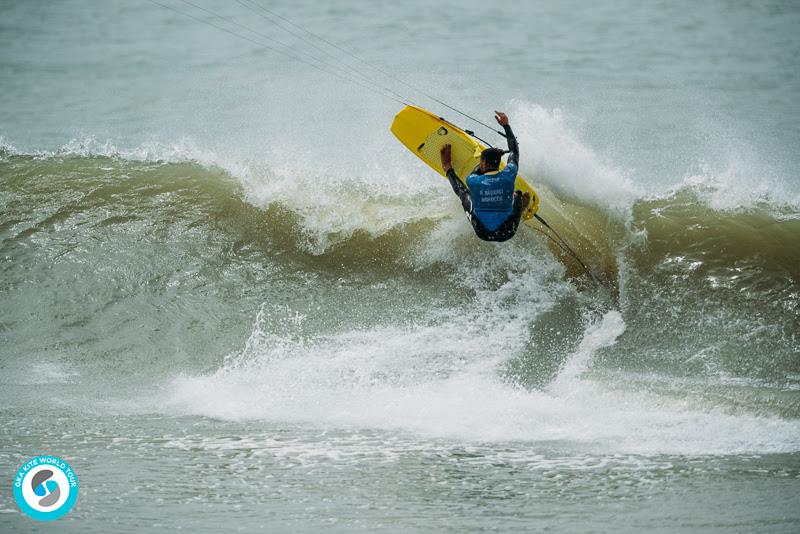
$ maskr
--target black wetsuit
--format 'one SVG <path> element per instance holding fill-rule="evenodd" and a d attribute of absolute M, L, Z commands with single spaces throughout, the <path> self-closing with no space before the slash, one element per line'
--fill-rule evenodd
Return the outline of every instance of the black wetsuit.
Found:
<path fill-rule="evenodd" d="M 518 191 L 513 201 L 510 213 L 497 228 L 491 230 L 481 221 L 480 216 L 473 208 L 473 200 L 472 195 L 465 183 L 461 181 L 452 168 L 447 171 L 447 177 L 454 191 L 460 199 L 464 210 L 477 236 L 482 240 L 500 242 L 508 240 L 515 235 L 520 222 L 523 209 L 522 191 Z M 515 176 L 518 165 L 519 153 L 517 141 L 509 125 L 505 125 L 504 128 L 510 153 L 508 159 L 507 168 L 513 167 Z M 477 167 L 469 177 L 483 174 Z"/>

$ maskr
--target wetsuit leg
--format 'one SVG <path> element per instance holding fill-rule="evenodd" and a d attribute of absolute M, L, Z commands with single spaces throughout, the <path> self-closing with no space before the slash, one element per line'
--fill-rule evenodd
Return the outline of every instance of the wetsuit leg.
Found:
<path fill-rule="evenodd" d="M 477 237 L 485 241 L 495 241 L 494 236 L 494 232 L 488 230 L 476 216 L 474 216 L 470 213 L 468 213 L 468 218 Z"/>

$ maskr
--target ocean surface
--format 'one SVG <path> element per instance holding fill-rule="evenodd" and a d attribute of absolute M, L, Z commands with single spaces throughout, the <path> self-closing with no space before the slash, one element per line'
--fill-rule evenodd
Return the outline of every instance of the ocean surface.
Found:
<path fill-rule="evenodd" d="M 800 532 L 800 172 L 800 3 L 789 1 L 440 2 L 145 0 L 0 0 L 0 532 L 151 532 L 163 530 L 305 532 Z M 491 124 L 494 109 L 507 112 L 521 145 L 521 172 L 541 193 L 543 215 L 597 274 L 597 284 L 532 223 L 503 245 L 476 239 L 450 187 L 395 140 L 388 128 L 405 101 L 417 103 L 501 146 L 503 139 L 441 103 Z M 51 524 L 38 523 L 19 512 L 12 495 L 13 474 L 26 459 L 42 453 L 66 458 L 80 479 L 80 496 L 71 514 Z"/>

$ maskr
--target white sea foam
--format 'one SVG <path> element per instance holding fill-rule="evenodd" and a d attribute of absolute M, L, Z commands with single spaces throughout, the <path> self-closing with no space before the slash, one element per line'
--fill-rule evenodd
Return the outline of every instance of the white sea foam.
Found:
<path fill-rule="evenodd" d="M 749 416 L 736 416 L 643 392 L 616 390 L 583 376 L 597 350 L 612 345 L 625 328 L 621 315 L 613 310 L 588 326 L 583 339 L 554 382 L 543 391 L 527 391 L 503 382 L 496 373 L 497 366 L 506 356 L 524 350 L 521 333 L 523 322 L 495 316 L 484 324 L 475 323 L 475 317 L 455 318 L 443 325 L 409 325 L 350 332 L 310 339 L 266 333 L 265 318 L 262 314 L 245 351 L 231 357 L 223 368 L 209 375 L 178 377 L 168 386 L 166 408 L 173 413 L 202 415 L 232 420 L 260 420 L 309 424 L 328 429 L 401 431 L 428 438 L 445 438 L 467 443 L 494 442 L 567 443 L 579 448 L 614 454 L 722 454 L 800 451 L 800 426 L 795 422 Z"/>
<path fill-rule="evenodd" d="M 694 192 L 702 202 L 712 209 L 720 212 L 755 208 L 753 207 L 768 205 L 780 211 L 787 209 L 800 209 L 800 196 L 793 195 L 779 182 L 765 180 L 761 178 L 753 178 L 752 169 L 745 169 L 732 162 L 730 167 L 717 171 L 706 168 L 687 176 L 679 183 L 674 185 L 663 196 L 673 195 L 682 190 L 686 190 Z"/>
<path fill-rule="evenodd" d="M 25 385 L 64 384 L 73 382 L 79 374 L 69 369 L 62 363 L 51 361 L 38 361 L 40 362 L 29 363 L 25 372 L 14 373 L 15 376 L 20 377 L 14 380 L 14 384 Z"/>
<path fill-rule="evenodd" d="M 633 183 L 627 172 L 617 167 L 582 140 L 579 134 L 569 126 L 561 109 L 549 109 L 530 103 L 518 101 L 513 103 L 514 129 L 521 146 L 521 170 L 527 174 L 533 182 L 542 181 L 557 193 L 568 198 L 595 205 L 603 208 L 622 209 L 628 208 L 633 201 L 642 194 Z"/>
<path fill-rule="evenodd" d="M 0 161 L 2 161 L 9 155 L 18 154 L 19 152 L 17 148 L 9 141 L 3 136 L 0 136 Z"/>

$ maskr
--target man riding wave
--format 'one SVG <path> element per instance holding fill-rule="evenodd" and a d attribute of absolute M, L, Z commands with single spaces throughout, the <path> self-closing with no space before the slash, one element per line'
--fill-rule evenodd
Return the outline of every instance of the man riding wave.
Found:
<path fill-rule="evenodd" d="M 530 193 L 513 190 L 518 170 L 519 153 L 518 144 L 509 124 L 508 118 L 504 113 L 495 111 L 497 121 L 504 129 L 508 144 L 508 152 L 495 148 L 488 148 L 482 151 L 479 164 L 463 183 L 452 168 L 450 144 L 444 145 L 440 152 L 442 167 L 455 193 L 460 199 L 464 210 L 477 236 L 482 240 L 500 242 L 508 240 L 516 233 L 524 210 L 530 201 Z M 511 153 L 503 170 L 499 170 L 502 156 L 507 152 Z"/>

